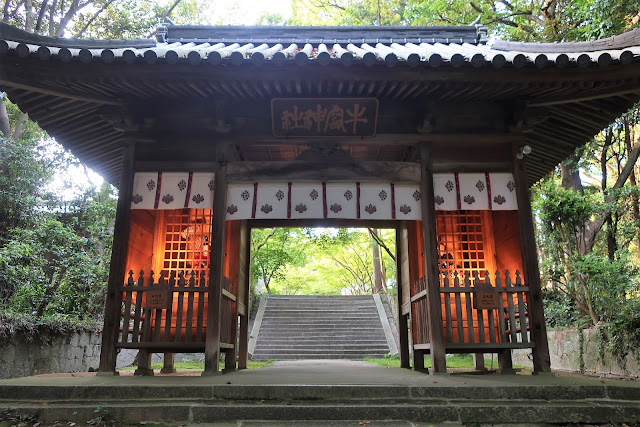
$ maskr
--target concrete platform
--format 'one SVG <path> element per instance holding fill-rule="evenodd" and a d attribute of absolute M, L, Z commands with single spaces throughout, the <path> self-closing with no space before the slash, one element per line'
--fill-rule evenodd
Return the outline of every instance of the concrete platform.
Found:
<path fill-rule="evenodd" d="M 32 416 L 45 424 L 57 421 L 86 421 L 100 415 L 100 411 L 113 420 L 173 422 L 179 423 L 245 421 L 251 426 L 259 421 L 311 420 L 396 421 L 403 425 L 405 421 L 435 423 L 518 423 L 551 424 L 580 423 L 640 423 L 640 382 L 587 378 L 576 375 L 428 375 L 404 369 L 383 367 L 365 362 L 327 360 L 275 362 L 261 369 L 240 371 L 213 377 L 201 377 L 198 371 L 151 377 L 99 377 L 88 373 L 45 375 L 0 381 L 0 408 L 11 408 L 12 413 Z"/>

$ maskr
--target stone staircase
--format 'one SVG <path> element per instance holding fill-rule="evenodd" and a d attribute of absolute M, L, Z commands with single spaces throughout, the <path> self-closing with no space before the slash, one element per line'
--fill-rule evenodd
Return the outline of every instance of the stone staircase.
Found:
<path fill-rule="evenodd" d="M 267 300 L 252 360 L 344 359 L 361 360 L 366 357 L 381 358 L 388 354 L 390 350 L 376 304 L 372 296 L 270 296 Z"/>

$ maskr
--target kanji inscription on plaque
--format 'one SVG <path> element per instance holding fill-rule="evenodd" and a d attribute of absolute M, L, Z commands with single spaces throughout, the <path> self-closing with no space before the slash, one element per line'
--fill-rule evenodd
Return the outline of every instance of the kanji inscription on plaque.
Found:
<path fill-rule="evenodd" d="M 153 309 L 163 309 L 167 308 L 168 298 L 169 294 L 168 289 L 156 289 L 158 290 L 148 291 L 147 293 L 146 304 L 146 308 Z"/>
<path fill-rule="evenodd" d="M 481 284 L 476 285 L 474 300 L 474 308 L 479 309 L 497 309 L 501 308 L 499 295 L 491 285 Z"/>
<path fill-rule="evenodd" d="M 297 136 L 316 137 L 346 137 L 350 136 L 363 137 L 375 137 L 378 111 L 378 100 L 374 98 L 274 98 L 272 102 L 272 123 L 274 136 L 285 137 Z"/>

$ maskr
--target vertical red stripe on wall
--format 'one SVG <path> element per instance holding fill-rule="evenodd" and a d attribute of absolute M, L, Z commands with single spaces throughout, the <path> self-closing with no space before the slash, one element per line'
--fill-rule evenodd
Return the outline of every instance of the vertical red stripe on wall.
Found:
<path fill-rule="evenodd" d="M 323 214 L 324 218 L 327 218 L 328 216 L 327 205 L 327 197 L 326 182 L 322 182 L 323 198 Z"/>
<path fill-rule="evenodd" d="M 255 218 L 256 212 L 257 202 L 258 182 L 254 183 L 254 192 L 252 210 L 252 218 Z"/>
<path fill-rule="evenodd" d="M 357 189 L 357 218 L 360 219 L 360 183 L 358 182 L 356 183 Z"/>
<path fill-rule="evenodd" d="M 290 181 L 288 184 L 288 193 L 287 212 L 287 218 L 291 218 L 291 210 L 292 190 L 292 184 Z"/>
<path fill-rule="evenodd" d="M 154 205 L 154 209 L 157 209 L 158 207 L 161 194 L 162 173 L 163 172 L 158 172 L 158 176 L 156 186 L 156 193 Z"/>
<path fill-rule="evenodd" d="M 396 214 L 395 195 L 395 187 L 393 183 L 390 183 L 391 190 L 391 194 L 392 214 L 392 219 L 396 219 Z"/>
<path fill-rule="evenodd" d="M 190 197 L 192 187 L 193 173 L 194 172 L 189 172 L 187 189 L 186 194 L 184 205 L 184 208 L 188 208 Z"/>
<path fill-rule="evenodd" d="M 489 173 L 485 173 L 487 188 L 488 200 L 488 204 L 489 210 L 492 210 L 492 201 L 491 186 Z"/>
<path fill-rule="evenodd" d="M 457 206 L 458 210 L 461 210 L 461 204 L 460 191 L 459 178 L 458 173 L 455 173 L 455 182 L 456 188 L 457 202 Z"/>

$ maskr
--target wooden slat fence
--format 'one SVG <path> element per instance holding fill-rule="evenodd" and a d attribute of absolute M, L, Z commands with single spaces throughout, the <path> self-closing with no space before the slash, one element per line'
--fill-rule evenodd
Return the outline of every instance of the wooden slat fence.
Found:
<path fill-rule="evenodd" d="M 129 271 L 128 281 L 120 289 L 122 296 L 122 307 L 120 315 L 120 332 L 117 347 L 124 348 L 150 348 L 158 350 L 167 350 L 200 351 L 204 349 L 207 323 L 208 295 L 209 291 L 204 273 L 198 279 L 193 271 L 189 273 L 180 272 L 177 278 L 173 271 L 166 280 L 164 270 L 156 280 L 153 270 L 146 275 L 141 270 L 136 281 L 133 271 Z M 234 336 L 235 331 L 226 331 L 224 318 L 232 319 L 235 314 L 235 289 L 227 278 L 223 291 L 222 324 L 222 338 Z M 233 340 L 225 341 L 220 345 L 228 348 L 233 345 Z"/>
<path fill-rule="evenodd" d="M 472 276 L 468 271 L 463 274 L 456 271 L 451 274 L 442 274 L 440 278 L 440 290 L 445 347 L 447 351 L 481 350 L 534 347 L 529 330 L 527 302 L 529 298 L 529 288 L 523 284 L 520 272 L 516 271 L 513 277 L 509 271 L 495 273 L 493 283 L 488 270 L 482 278 L 476 271 Z M 415 329 L 413 333 L 414 347 L 419 348 L 429 344 L 426 326 L 426 285 L 423 277 L 414 283 L 412 295 L 412 324 Z M 499 308 L 488 309 L 479 307 L 475 299 L 480 293 L 497 295 L 494 299 Z"/>

